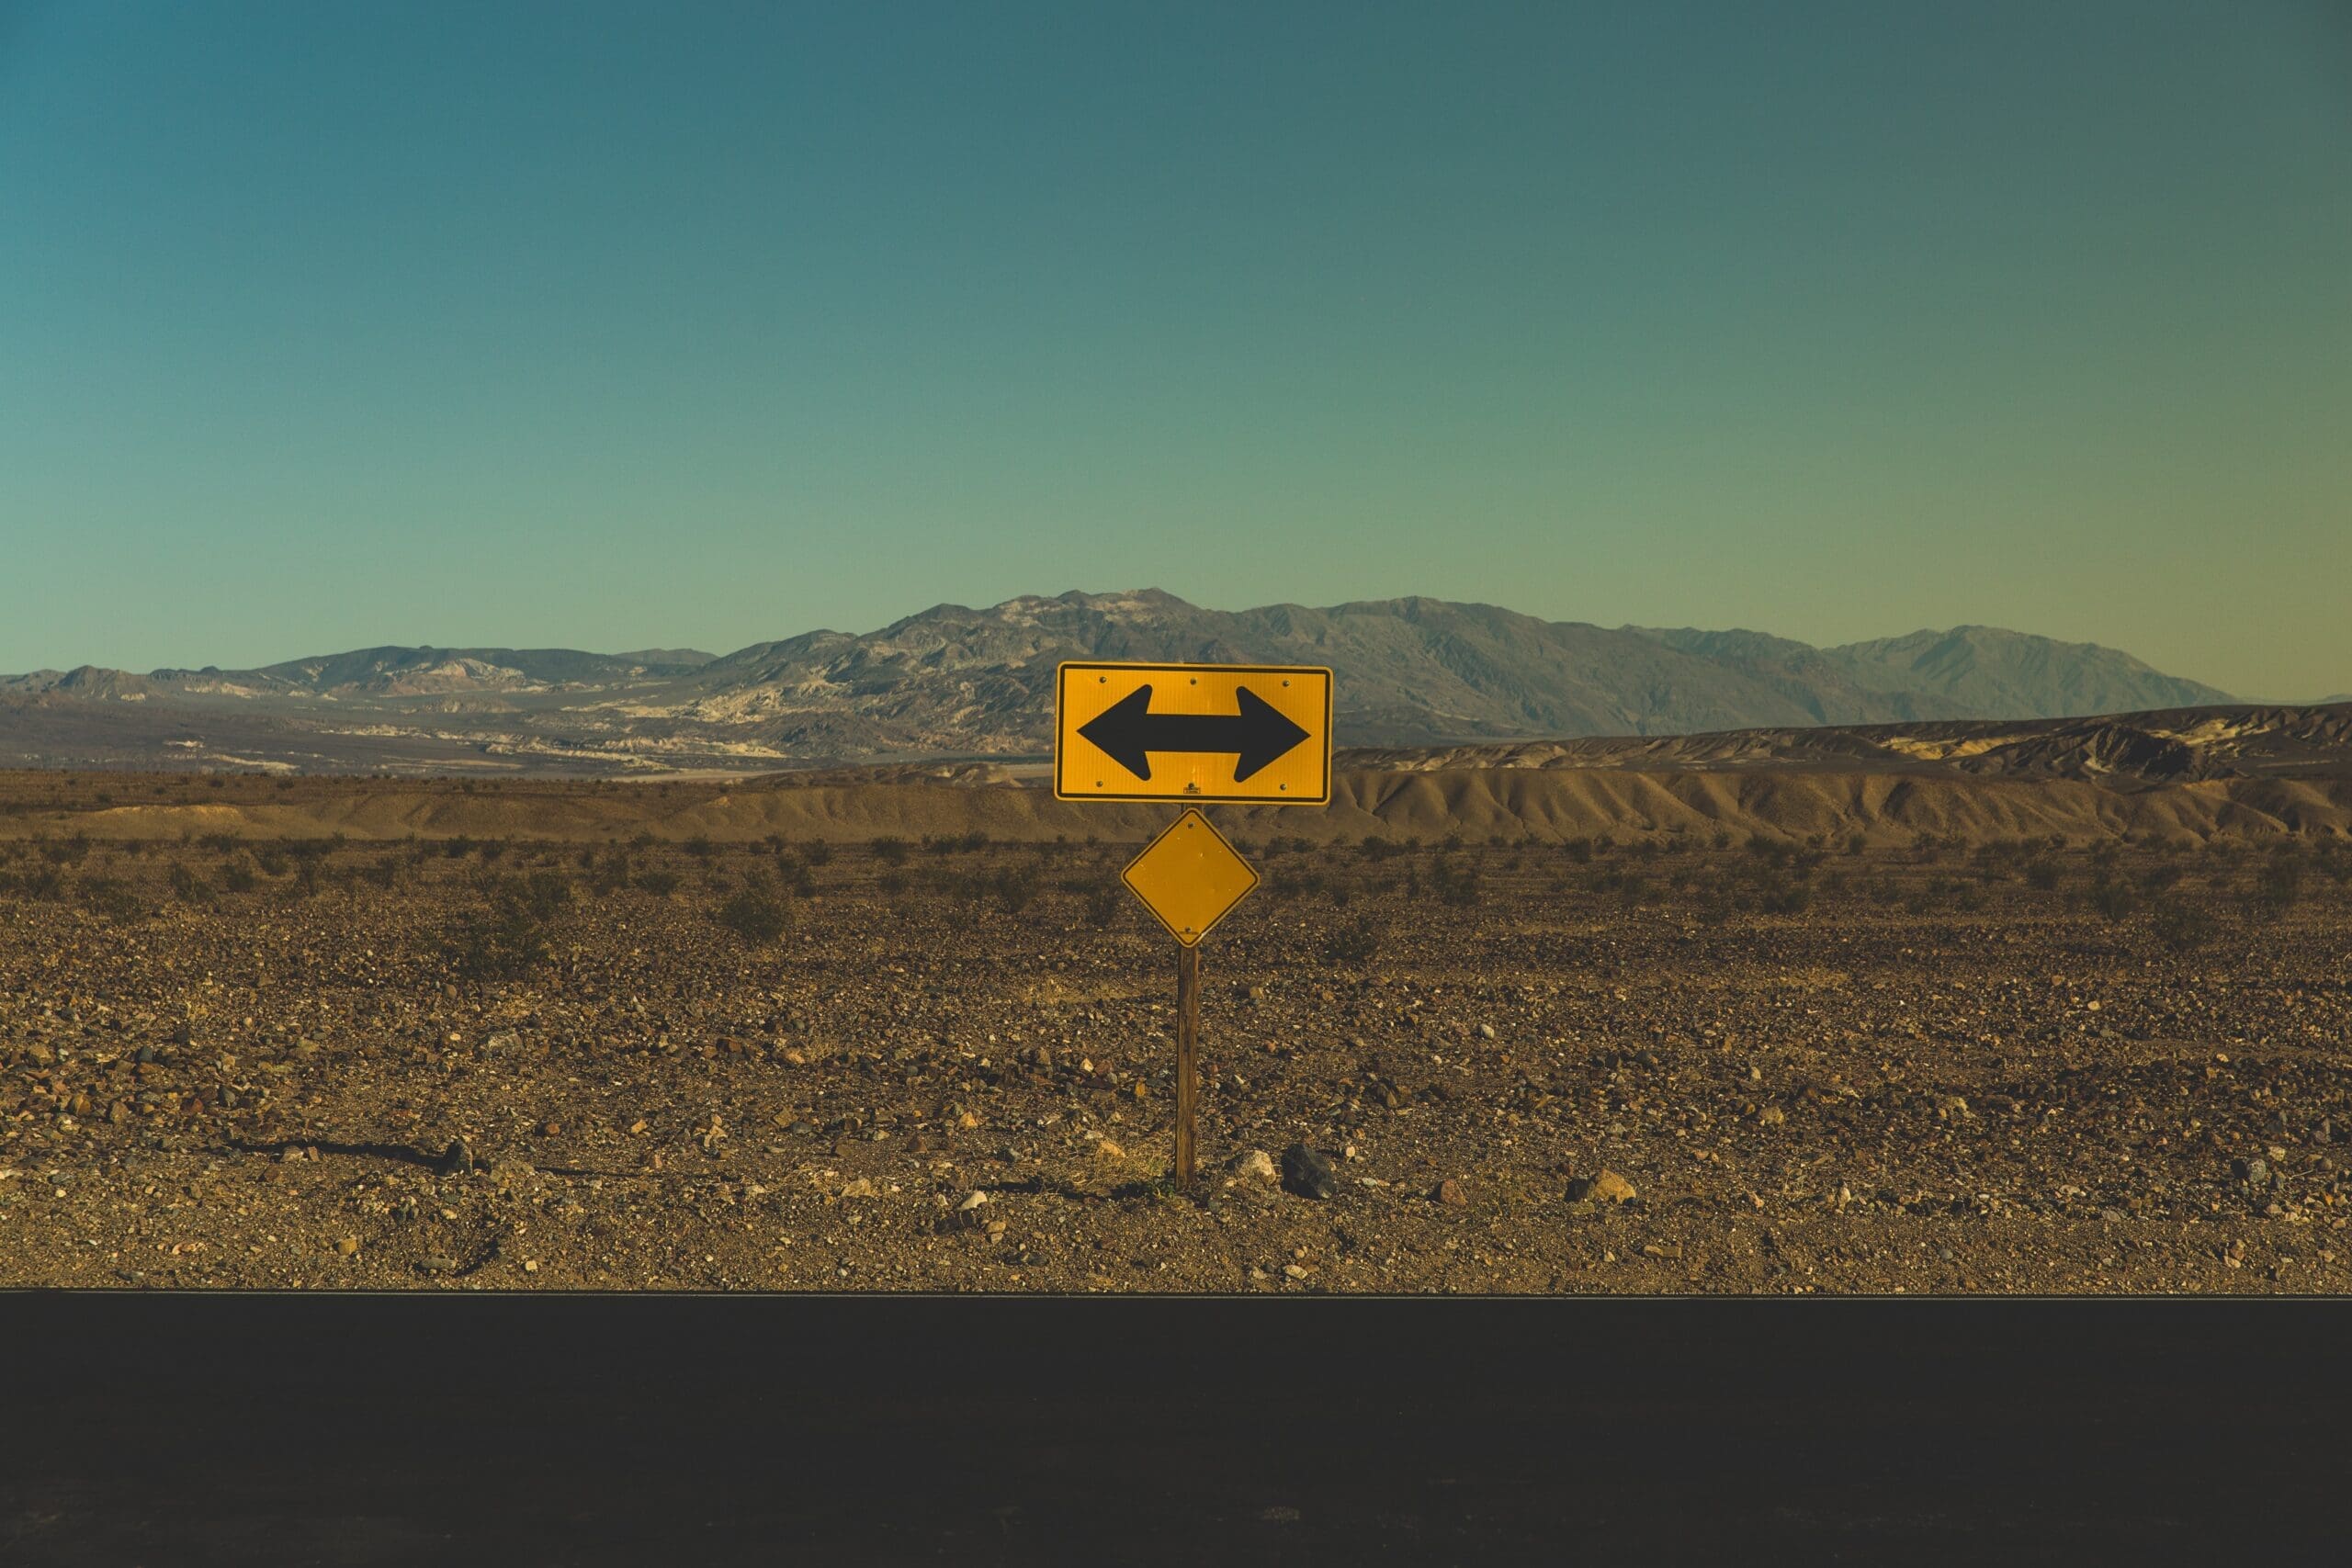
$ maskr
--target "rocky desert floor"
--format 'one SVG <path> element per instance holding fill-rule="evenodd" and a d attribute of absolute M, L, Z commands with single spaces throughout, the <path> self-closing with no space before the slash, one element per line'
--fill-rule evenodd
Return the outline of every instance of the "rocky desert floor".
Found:
<path fill-rule="evenodd" d="M 2331 841 L 1917 842 L 1906 848 L 1682 834 L 1637 841 L 1244 842 L 1267 879 L 1204 950 L 1202 1174 L 1189 1190 L 1171 1182 L 1173 946 L 1114 880 L 1134 844 L 472 840 L 121 840 L 43 830 L 0 841 L 0 1285 L 310 1289 L 1402 1292 L 2335 1292 L 2352 1289 L 2352 856 Z"/>

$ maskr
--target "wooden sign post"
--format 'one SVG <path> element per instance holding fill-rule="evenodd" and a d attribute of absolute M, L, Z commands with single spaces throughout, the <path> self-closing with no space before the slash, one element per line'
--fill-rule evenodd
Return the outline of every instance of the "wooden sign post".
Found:
<path fill-rule="evenodd" d="M 1194 945 L 1180 945 L 1177 950 L 1177 1099 L 1174 1171 L 1178 1185 L 1189 1186 L 1193 1179 L 1195 1162 L 1195 1106 L 1198 1084 L 1196 1057 L 1199 1006 L 1199 948 Z"/>
<path fill-rule="evenodd" d="M 1054 793 L 1062 799 L 1222 801 L 1272 805 L 1324 805 L 1330 799 L 1331 671 L 1317 668 L 1065 663 L 1057 672 Z M 1200 942 L 1260 881 L 1258 874 L 1195 807 L 1186 809 L 1123 871 L 1122 879 L 1177 941 L 1177 1084 L 1172 1173 L 1179 1186 L 1190 1187 L 1196 1174 Z"/>

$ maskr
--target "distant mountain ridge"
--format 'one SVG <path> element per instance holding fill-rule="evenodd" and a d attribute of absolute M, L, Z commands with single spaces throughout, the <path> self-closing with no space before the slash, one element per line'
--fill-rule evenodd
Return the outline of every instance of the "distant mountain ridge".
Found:
<path fill-rule="evenodd" d="M 1745 661 L 1759 669 L 1783 668 L 1818 688 L 1830 689 L 1841 675 L 1856 693 L 1873 694 L 1915 707 L 1901 718 L 2085 716 L 2149 708 L 2231 704 L 2239 699 L 2213 686 L 2164 674 L 2127 653 L 2089 643 L 2070 643 L 1988 626 L 1963 626 L 1823 649 L 1753 632 L 1650 631 L 1685 651 Z"/>
<path fill-rule="evenodd" d="M 1046 749 L 1054 666 L 1068 659 L 1326 664 L 1337 672 L 1335 726 L 1342 745 L 1407 746 L 1960 719 L 2037 719 L 2232 703 L 2230 694 L 2111 649 L 1974 626 L 1824 649 L 1756 631 L 1644 628 L 1543 620 L 1496 606 L 1414 597 L 1315 608 L 1289 604 L 1217 612 L 1148 590 L 1021 597 L 982 609 L 943 604 L 863 636 L 821 629 L 713 657 L 688 649 L 606 655 L 567 649 L 373 648 L 280 662 L 254 670 L 47 671 L 0 679 L 0 759 L 33 752 L 28 704 L 45 704 L 44 735 L 73 730 L 71 705 L 137 704 L 151 718 L 91 719 L 115 755 L 146 728 L 171 728 L 176 760 L 218 741 L 220 754 L 242 757 L 231 731 L 317 765 L 366 748 L 508 768 L 745 767 L 945 757 L 1021 757 Z"/>

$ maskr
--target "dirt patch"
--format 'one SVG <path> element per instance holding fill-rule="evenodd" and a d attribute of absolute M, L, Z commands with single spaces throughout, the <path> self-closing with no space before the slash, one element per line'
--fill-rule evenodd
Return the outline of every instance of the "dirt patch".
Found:
<path fill-rule="evenodd" d="M 1413 850 L 1250 844 L 1268 880 L 1223 929 L 1206 961 L 1201 1145 L 1214 1169 L 1192 1193 L 1168 1184 L 1173 1021 L 1170 950 L 1138 909 L 1095 897 L 1127 853 L 1120 846 L 669 842 L 151 843 L 49 838 L 0 851 L 0 1282 L 219 1286 L 1322 1291 L 2342 1291 L 2352 1287 L 2345 1225 L 2352 911 L 2341 856 L 2213 849 L 1804 850 L 1521 843 Z M 1336 1195 L 1303 1197 L 1278 1179 L 1295 1145 L 1329 1158 Z M 785 909 L 782 935 L 729 914 L 747 897 Z"/>

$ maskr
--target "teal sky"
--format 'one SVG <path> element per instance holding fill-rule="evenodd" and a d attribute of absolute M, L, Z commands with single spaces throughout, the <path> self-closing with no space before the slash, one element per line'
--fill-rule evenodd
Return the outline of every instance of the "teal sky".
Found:
<path fill-rule="evenodd" d="M 864 631 L 937 602 L 1152 584 L 1215 607 L 1426 593 L 1601 623 L 1747 626 L 1824 643 L 1976 621 L 2109 644 L 2250 696 L 2312 697 L 2352 686 L 2352 7 L 2339 0 L 1891 5 L 857 4 L 788 6 L 0 3 L 0 667 L 254 663 L 373 643 L 732 647 L 822 626 Z"/>

